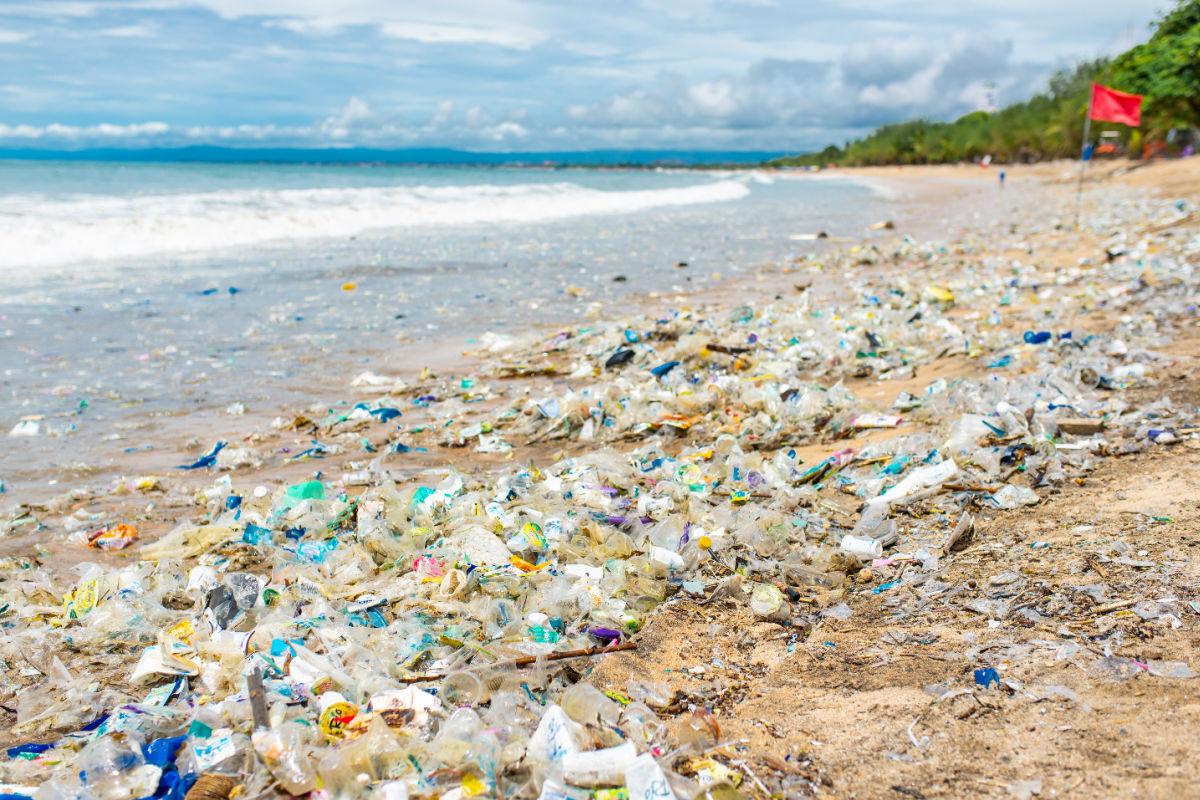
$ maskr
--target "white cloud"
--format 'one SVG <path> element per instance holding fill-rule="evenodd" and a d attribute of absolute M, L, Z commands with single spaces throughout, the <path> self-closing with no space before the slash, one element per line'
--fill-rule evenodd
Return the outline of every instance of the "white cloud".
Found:
<path fill-rule="evenodd" d="M 99 35 L 118 38 L 149 38 L 158 35 L 159 31 L 158 26 L 151 23 L 139 23 L 139 24 L 107 28 L 97 31 Z"/>
<path fill-rule="evenodd" d="M 381 26 L 382 34 L 394 38 L 411 40 L 431 44 L 491 44 L 521 50 L 526 50 L 545 39 L 544 35 L 535 30 L 519 27 L 497 28 L 451 24 L 409 23 L 388 23 Z"/>
<path fill-rule="evenodd" d="M 110 139 L 157 136 L 170 131 L 170 126 L 162 122 L 146 122 L 126 125 L 103 123 L 87 126 L 77 126 L 55 123 L 45 126 L 33 126 L 25 124 L 13 126 L 0 123 L 0 139 L 19 139 L 36 140 L 45 138 L 74 140 L 92 137 Z"/>
<path fill-rule="evenodd" d="M 433 129 L 439 128 L 448 123 L 454 110 L 455 106 L 453 102 L 449 100 L 443 100 L 438 103 L 435 111 L 426 124 L 426 127 Z"/>
<path fill-rule="evenodd" d="M 287 19 L 279 19 L 267 20 L 264 24 L 268 27 L 278 28 L 302 34 L 329 34 L 341 32 L 342 26 L 332 21 L 324 19 L 314 20 L 289 18 Z"/>
<path fill-rule="evenodd" d="M 43 16 L 88 17 L 93 15 L 102 5 L 94 0 L 38 0 L 34 2 L 7 2 L 2 9 L 7 14 L 26 16 Z"/>
<path fill-rule="evenodd" d="M 305 146 L 403 146 L 409 143 L 456 146 L 601 147 L 610 145 L 791 148 L 818 145 L 915 115 L 946 119 L 981 105 L 984 81 L 995 83 L 998 104 L 1025 98 L 1053 67 L 1096 54 L 1132 24 L 1140 38 L 1158 0 L 1127 0 L 1119 10 L 1101 2 L 1080 17 L 1077 0 L 980 0 L 973 4 L 935 0 L 916 6 L 895 0 L 846 0 L 798 12 L 799 0 L 627 0 L 619 4 L 595 0 L 209 0 L 0 0 L 0 44 L 17 71 L 0 90 L 0 139 L 80 148 L 89 144 L 271 144 Z M 171 121 L 166 129 L 97 121 L 152 118 Z M 46 124 L 68 115 L 74 126 Z"/>
<path fill-rule="evenodd" d="M 382 33 L 390 37 L 432 44 L 488 44 L 524 51 L 549 38 L 549 34 L 533 23 L 540 16 L 534 4 L 520 0 L 440 0 L 435 4 L 402 0 L 247 0 L 132 0 L 144 8 L 205 8 L 226 19 L 257 18 L 267 25 L 304 34 L 332 34 L 356 26 L 377 26 Z"/>
<path fill-rule="evenodd" d="M 822 100 L 828 84 L 829 64 L 799 60 L 764 59 L 751 65 L 740 74 L 689 83 L 681 74 L 665 74 L 651 87 L 637 87 L 606 97 L 593 104 L 571 104 L 564 109 L 571 120 L 597 128 L 646 129 L 666 125 L 683 129 L 694 127 L 740 128 L 765 127 L 786 122 Z"/>
<path fill-rule="evenodd" d="M 479 106 L 475 106 L 468 109 L 464 117 L 464 124 L 470 128 L 483 128 L 492 125 L 494 121 L 493 117 L 485 110 Z"/>
<path fill-rule="evenodd" d="M 177 146 L 201 143 L 214 143 L 235 146 L 242 144 L 265 144 L 283 146 L 404 146 L 415 139 L 415 129 L 404 118 L 379 114 L 360 98 L 351 97 L 338 112 L 307 125 L 244 124 L 175 126 L 157 121 L 127 124 L 100 123 L 86 127 L 54 123 L 42 126 L 0 124 L 0 143 L 36 143 L 40 146 L 86 147 L 102 142 L 107 144 L 118 142 L 125 146 Z M 509 121 L 495 125 L 490 122 L 480 125 L 479 138 L 494 140 L 526 135 L 519 124 Z"/>
<path fill-rule="evenodd" d="M 676 136 L 678 141 L 745 142 L 749 136 L 760 146 L 786 147 L 798 140 L 801 131 L 827 131 L 830 138 L 858 135 L 879 125 L 918 116 L 947 120 L 982 106 L 985 81 L 996 83 L 1001 96 L 1023 97 L 1044 78 L 1047 66 L 1014 61 L 1012 42 L 962 30 L 935 42 L 912 38 L 886 37 L 849 46 L 836 64 L 803 60 L 762 59 L 735 75 L 689 81 L 681 75 L 662 75 L 654 84 L 632 87 L 589 104 L 568 104 L 563 110 L 569 119 L 592 130 L 594 135 L 619 140 L 640 138 L 643 147 L 660 138 Z"/>
<path fill-rule="evenodd" d="M 920 69 L 929 65 L 934 56 L 930 43 L 924 39 L 913 37 L 882 37 L 866 42 L 856 42 L 843 51 L 840 63 L 845 80 L 851 85 L 865 85 L 892 82 L 908 78 Z"/>
<path fill-rule="evenodd" d="M 527 137 L 529 132 L 526 128 L 517 122 L 510 121 L 506 121 L 495 125 L 483 128 L 482 133 L 486 139 L 496 142 L 500 142 L 509 139 L 523 139 Z"/>
<path fill-rule="evenodd" d="M 715 81 L 707 81 L 690 86 L 687 91 L 688 100 L 700 115 L 711 117 L 729 117 L 738 111 L 740 104 L 740 100 L 737 96 L 732 82 L 726 79 Z"/>

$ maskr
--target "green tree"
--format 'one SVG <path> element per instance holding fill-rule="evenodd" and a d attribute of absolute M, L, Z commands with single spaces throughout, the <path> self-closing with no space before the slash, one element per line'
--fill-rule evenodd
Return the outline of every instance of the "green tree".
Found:
<path fill-rule="evenodd" d="M 1200 0 L 1177 0 L 1176 5 L 1156 22 L 1150 39 L 1110 61 L 1103 59 L 1082 62 L 1069 69 L 1059 70 L 1049 79 L 1046 91 L 992 114 L 977 110 L 949 123 L 919 119 L 882 126 L 869 136 L 815 153 L 775 160 L 774 164 L 823 165 L 830 163 L 851 165 L 942 163 L 976 159 L 989 154 L 999 161 L 1024 161 L 1078 156 L 1091 84 L 1095 82 L 1144 95 L 1142 130 L 1100 123 L 1092 126 L 1094 134 L 1115 129 L 1135 155 L 1142 140 L 1160 137 L 1172 127 L 1200 127 Z"/>
<path fill-rule="evenodd" d="M 1152 132 L 1159 133 L 1173 127 L 1200 125 L 1200 0 L 1182 0 L 1158 24 L 1150 39 L 1117 57 L 1108 72 L 1114 88 L 1145 95 L 1143 111 Z"/>

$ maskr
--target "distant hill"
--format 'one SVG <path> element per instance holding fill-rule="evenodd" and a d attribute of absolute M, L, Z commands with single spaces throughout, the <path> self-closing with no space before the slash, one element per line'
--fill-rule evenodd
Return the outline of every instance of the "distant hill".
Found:
<path fill-rule="evenodd" d="M 783 155 L 782 151 L 628 150 L 600 150 L 561 152 L 478 152 L 441 148 L 380 149 L 366 148 L 233 148 L 206 145 L 175 148 L 134 149 L 98 148 L 76 150 L 0 149 L 0 159 L 95 161 L 318 164 L 460 165 L 469 166 L 694 166 L 746 165 L 757 164 Z"/>

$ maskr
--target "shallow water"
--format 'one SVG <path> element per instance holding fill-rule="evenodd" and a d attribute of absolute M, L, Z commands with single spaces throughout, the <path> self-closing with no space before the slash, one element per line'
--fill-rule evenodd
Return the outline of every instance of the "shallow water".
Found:
<path fill-rule="evenodd" d="M 813 245 L 788 237 L 820 230 L 850 234 L 882 214 L 885 198 L 846 180 L 774 180 L 751 174 L 283 166 L 60 164 L 30 166 L 1 162 L 0 226 L 11 241 L 35 243 L 6 249 L 2 273 L 9 289 L 0 301 L 0 425 L 6 433 L 24 417 L 38 417 L 35 437 L 5 437 L 0 453 L 0 475 L 15 497 L 41 494 L 62 469 L 164 447 L 164 438 L 184 433 L 234 402 L 266 414 L 309 402 L 344 385 L 355 373 L 378 367 L 401 342 L 462 346 L 478 333 L 574 319 L 595 303 L 618 303 L 652 291 L 688 291 L 733 278 L 758 264 L 788 262 Z M 83 240 L 108 258 L 72 261 Z M 383 227 L 381 219 L 407 220 Z"/>

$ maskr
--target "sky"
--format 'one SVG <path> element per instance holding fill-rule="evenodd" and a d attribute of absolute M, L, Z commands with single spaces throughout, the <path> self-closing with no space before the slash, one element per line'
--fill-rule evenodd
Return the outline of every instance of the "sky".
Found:
<path fill-rule="evenodd" d="M 0 148 L 176 147 L 189 145 L 401 148 L 434 146 L 505 152 L 610 148 L 808 151 L 857 137 L 879 125 L 918 116 L 947 120 L 979 108 L 1027 98 L 1058 68 L 1125 49 L 1148 37 L 1148 26 L 1170 0 L 926 0 L 922 3 L 881 0 L 422 0 L 0 0 Z"/>

